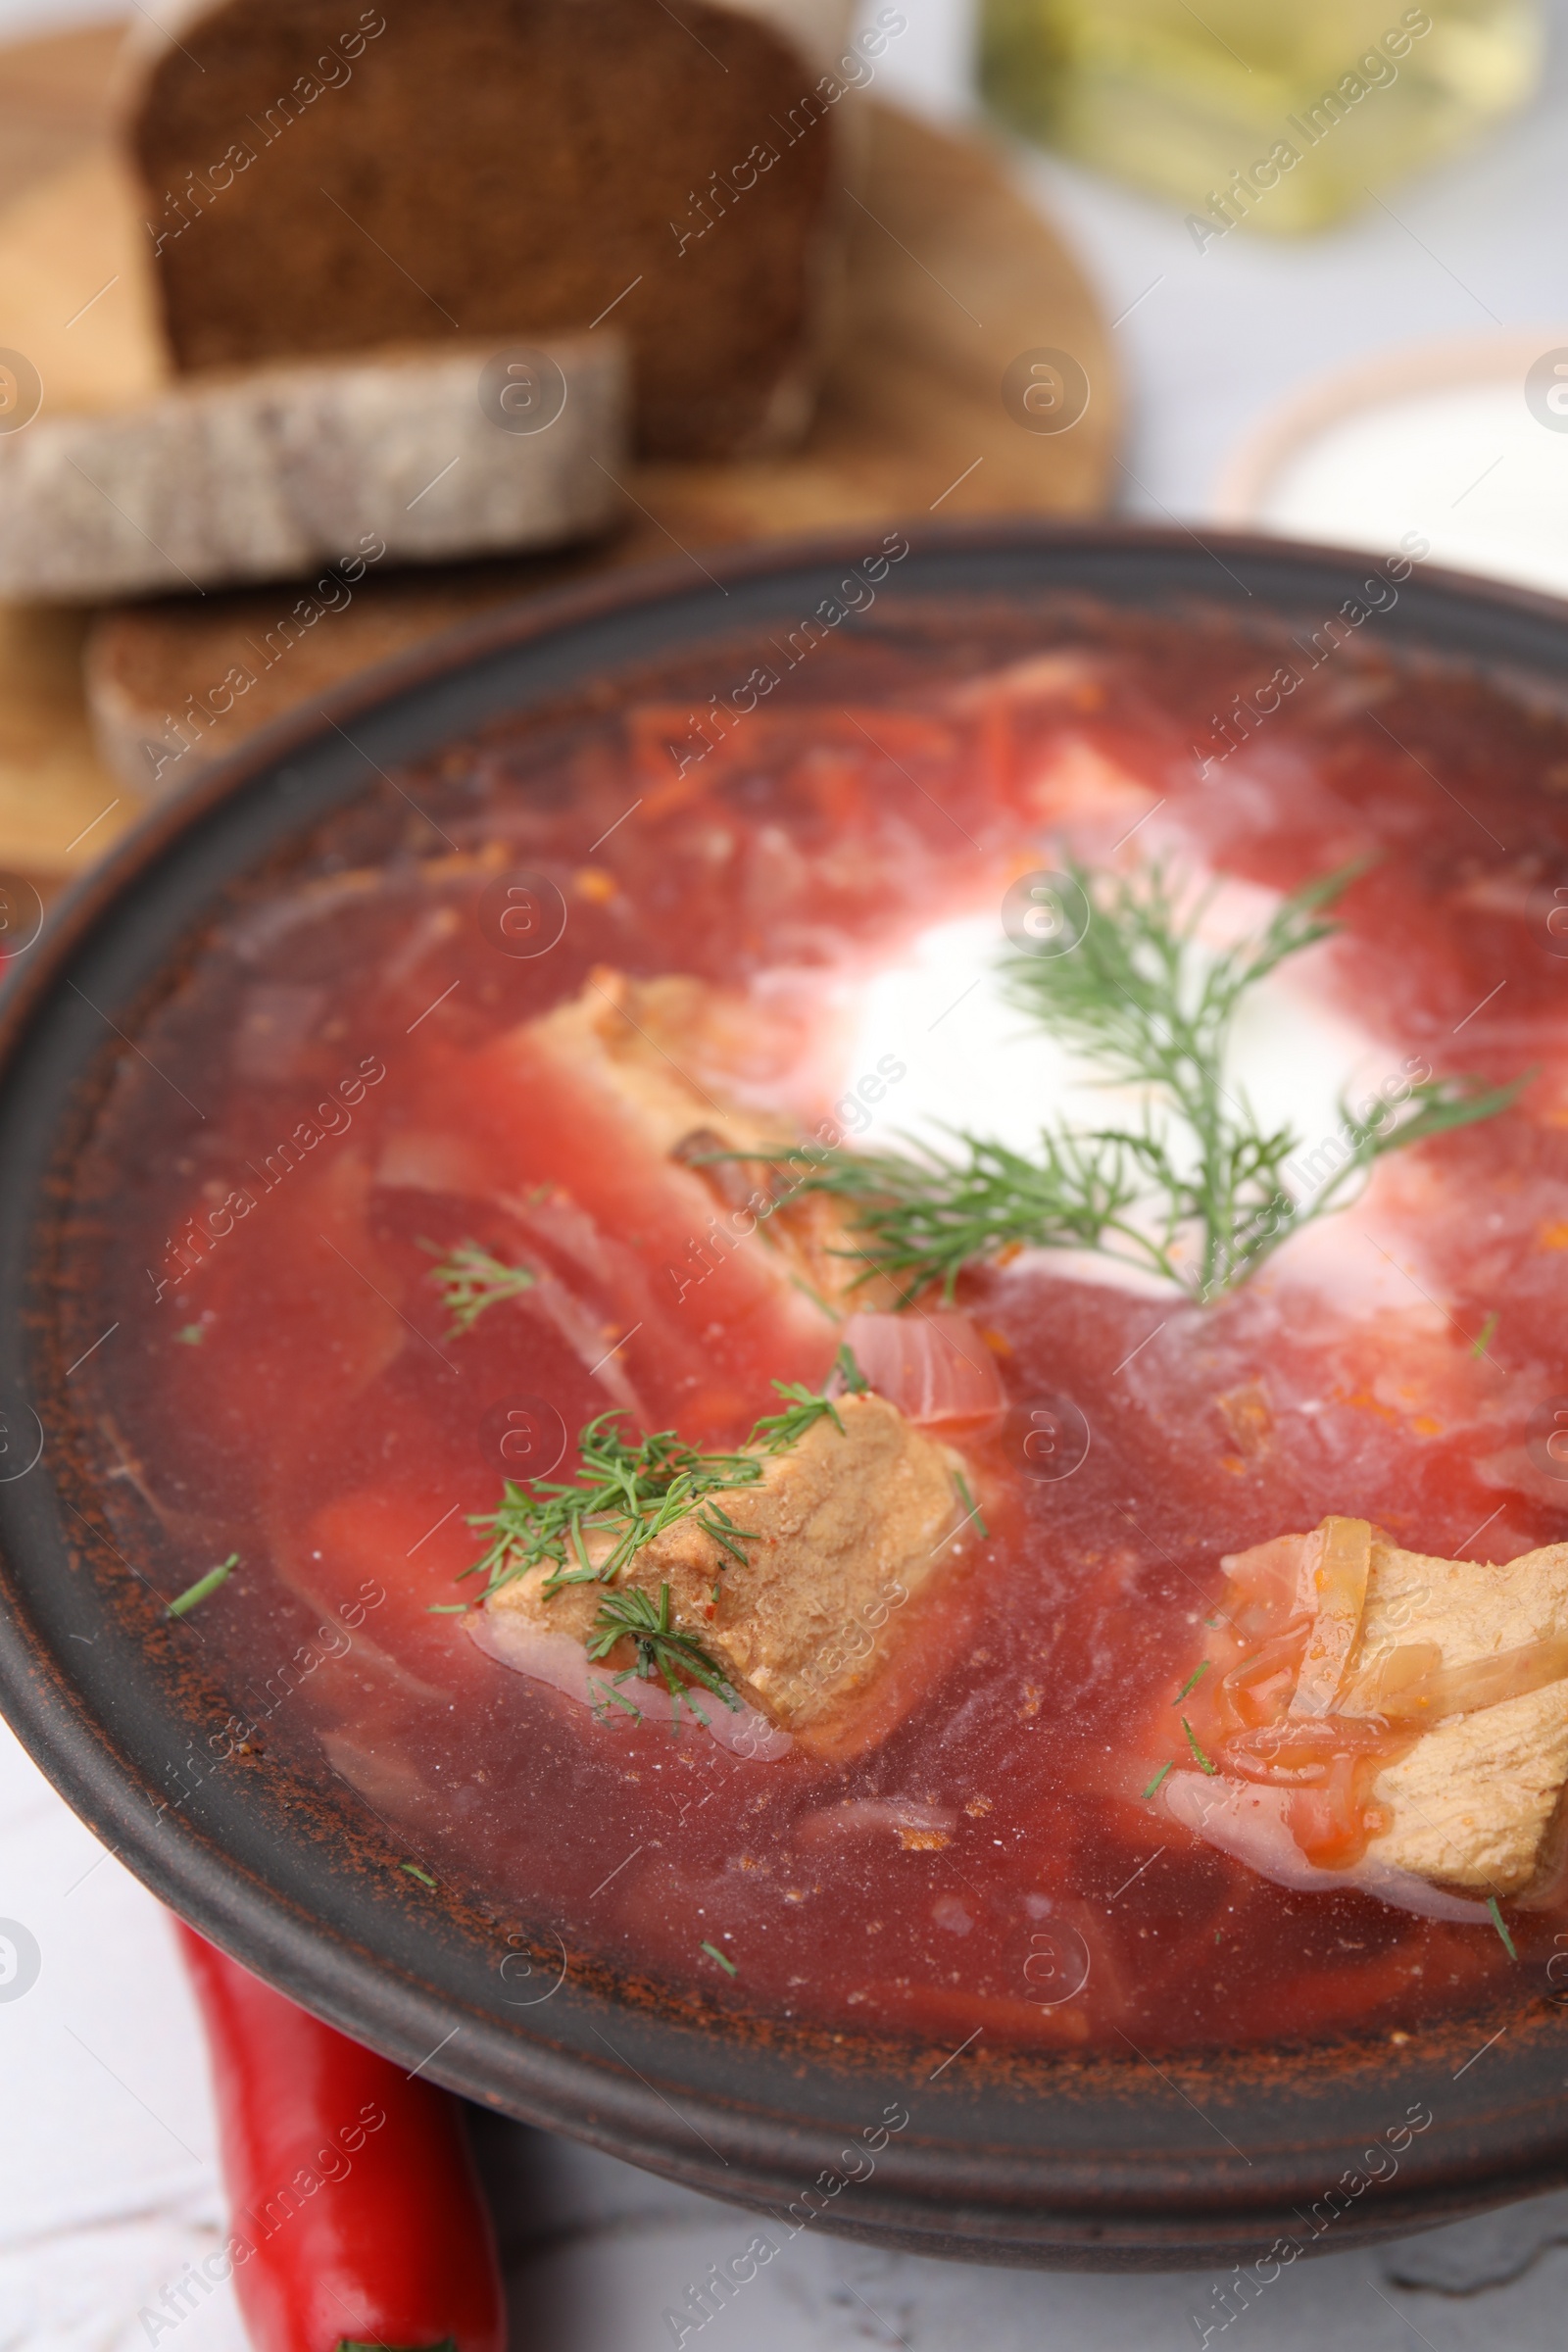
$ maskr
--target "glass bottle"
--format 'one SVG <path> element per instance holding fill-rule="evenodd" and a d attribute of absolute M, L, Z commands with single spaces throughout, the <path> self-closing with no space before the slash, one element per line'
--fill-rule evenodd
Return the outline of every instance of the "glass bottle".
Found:
<path fill-rule="evenodd" d="M 1462 146 L 1530 95 L 1539 77 L 1544 32 L 1535 0 L 1436 0 L 1409 8 L 1391 0 L 981 0 L 980 83 L 992 111 L 1024 134 L 1181 205 L 1200 245 L 1205 222 L 1219 234 L 1243 221 L 1277 234 L 1313 229 L 1349 213 L 1373 190 Z"/>

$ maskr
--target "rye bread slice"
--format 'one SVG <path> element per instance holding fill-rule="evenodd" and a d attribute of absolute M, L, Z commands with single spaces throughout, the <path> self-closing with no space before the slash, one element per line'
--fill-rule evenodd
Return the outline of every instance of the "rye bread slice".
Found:
<path fill-rule="evenodd" d="M 719 458 L 786 446 L 809 419 L 840 195 L 834 109 L 847 84 L 823 72 L 819 40 L 791 40 L 753 12 L 695 0 L 403 0 L 387 13 L 347 0 L 195 0 L 162 15 L 166 31 L 132 69 L 125 119 L 172 359 L 182 371 L 445 337 L 509 344 L 612 318 L 633 349 L 637 442 L 646 455 Z"/>
<path fill-rule="evenodd" d="M 598 551 L 581 547 L 518 560 L 394 571 L 360 555 L 333 563 L 306 581 L 111 608 L 94 617 L 83 649 L 82 675 L 93 740 L 108 771 L 143 800 L 179 789 L 264 725 L 318 702 L 349 677 L 375 667 L 490 610 L 566 581 L 591 564 Z"/>
<path fill-rule="evenodd" d="M 0 597 L 68 602 L 290 576 L 342 557 L 412 562 L 553 546 L 607 530 L 619 513 L 626 417 L 624 351 L 613 333 L 561 338 L 518 356 L 519 381 L 498 385 L 484 349 L 423 346 L 398 353 L 249 368 L 187 378 L 149 403 L 97 416 L 46 417 L 0 441 Z M 500 398 L 532 397 L 543 424 L 506 411 Z"/>

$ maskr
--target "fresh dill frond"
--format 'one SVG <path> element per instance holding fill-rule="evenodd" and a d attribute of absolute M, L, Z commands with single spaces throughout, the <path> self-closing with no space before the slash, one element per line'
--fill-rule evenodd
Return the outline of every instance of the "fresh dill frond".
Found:
<path fill-rule="evenodd" d="M 1342 1134 L 1348 1140 L 1349 1157 L 1312 1197 L 1289 1205 L 1297 1227 L 1348 1203 L 1344 1196 L 1369 1173 L 1376 1161 L 1391 1152 L 1499 1115 L 1514 1103 L 1535 1073 L 1528 1070 L 1518 1078 L 1493 1089 L 1467 1089 L 1468 1082 L 1446 1079 L 1427 1080 L 1412 1087 L 1400 1113 L 1386 1120 L 1360 1121 L 1342 1099 Z M 1288 1236 L 1289 1225 L 1264 1242 L 1257 1255 L 1262 1255 Z"/>
<path fill-rule="evenodd" d="M 1207 1756 L 1200 1745 L 1188 1720 L 1184 1716 L 1181 1720 L 1183 1729 L 1194 1756 L 1204 1773 L 1211 1776 L 1217 1776 L 1218 1768 Z"/>
<path fill-rule="evenodd" d="M 446 1336 L 450 1341 L 467 1333 L 486 1308 L 518 1296 L 535 1286 L 536 1276 L 527 1266 L 507 1264 L 469 1238 L 459 1243 L 427 1278 L 439 1291 L 452 1319 Z M 421 1240 L 418 1247 L 439 1257 L 443 1255 L 439 1245 Z"/>
<path fill-rule="evenodd" d="M 1511 1959 L 1517 1962 L 1518 1954 L 1511 1935 L 1502 1917 L 1497 1899 L 1494 1895 L 1488 1898 L 1487 1907 L 1494 1925 Z"/>
<path fill-rule="evenodd" d="M 1489 1313 L 1471 1346 L 1471 1354 L 1477 1356 L 1485 1354 L 1497 1329 L 1499 1318 L 1494 1310 Z"/>
<path fill-rule="evenodd" d="M 795 1179 L 795 1190 L 832 1195 L 846 1204 L 858 1246 L 838 1253 L 859 1261 L 851 1289 L 879 1273 L 896 1281 L 907 1300 L 932 1284 L 950 1300 L 962 1268 L 1029 1248 L 1090 1249 L 1148 1270 L 1205 1301 L 1247 1278 L 1298 1228 L 1343 1205 L 1381 1156 L 1507 1109 L 1526 1081 L 1483 1091 L 1450 1079 L 1428 1079 L 1361 1120 L 1343 1102 L 1341 1132 L 1312 1147 L 1293 1126 L 1266 1127 L 1227 1074 L 1236 1014 L 1249 993 L 1283 963 L 1334 933 L 1325 912 L 1362 869 L 1354 864 L 1316 879 L 1285 900 L 1258 933 L 1216 956 L 1198 937 L 1212 892 L 1194 897 L 1158 862 L 1130 877 L 1069 868 L 1093 914 L 1077 946 L 1060 956 L 1007 955 L 999 968 L 1003 998 L 1094 1067 L 1102 1084 L 1138 1090 L 1144 1101 L 1134 1124 L 1087 1129 L 1046 1127 L 1030 1152 L 959 1129 L 947 1142 L 859 1154 L 839 1148 Z"/>
<path fill-rule="evenodd" d="M 779 1412 L 758 1418 L 742 1452 L 706 1452 L 684 1444 L 673 1430 L 654 1433 L 632 1445 L 614 1425 L 623 1417 L 619 1408 L 600 1415 L 582 1430 L 579 1440 L 580 1466 L 570 1481 L 507 1482 L 496 1511 L 469 1515 L 467 1525 L 490 1538 L 484 1553 L 463 1575 L 483 1574 L 486 1597 L 512 1579 L 547 1563 L 552 1571 L 541 1592 L 547 1598 L 565 1585 L 597 1581 L 612 1585 L 635 1553 L 692 1514 L 720 1550 L 745 1566 L 745 1544 L 759 1540 L 757 1531 L 740 1526 L 715 1495 L 758 1486 L 763 1475 L 763 1456 L 789 1451 L 818 1421 L 828 1418 L 843 1437 L 844 1424 L 833 1400 L 797 1383 L 771 1383 L 784 1404 Z M 588 1539 L 613 1537 L 597 1561 L 589 1554 Z"/>
<path fill-rule="evenodd" d="M 183 1617 L 221 1586 L 239 1563 L 239 1553 L 233 1552 L 222 1562 L 213 1567 L 166 1606 L 170 1617 Z"/>
<path fill-rule="evenodd" d="M 846 1393 L 858 1396 L 868 1393 L 869 1384 L 861 1371 L 852 1350 L 847 1342 L 839 1346 L 835 1358 L 833 1373 L 840 1381 Z"/>
<path fill-rule="evenodd" d="M 1173 1707 L 1179 1705 L 1196 1686 L 1209 1666 L 1210 1661 L 1203 1659 L 1182 1687 L 1172 1703 Z"/>
<path fill-rule="evenodd" d="M 712 1943 L 705 1939 L 700 1948 L 708 1954 L 733 1978 L 737 1977 L 739 1972 L 737 1965 Z"/>
<path fill-rule="evenodd" d="M 662 1584 L 657 1604 L 649 1592 L 638 1587 L 628 1587 L 606 1594 L 589 1633 L 588 1656 L 594 1663 L 604 1659 L 622 1639 L 630 1638 L 635 1646 L 635 1665 L 614 1679 L 622 1682 L 634 1673 L 640 1680 L 662 1679 L 672 1697 L 680 1698 L 696 1684 L 738 1711 L 740 1702 L 721 1664 L 695 1634 L 684 1632 L 673 1621 L 668 1584 Z"/>
<path fill-rule="evenodd" d="M 951 1130 L 951 1148 L 910 1143 L 903 1152 L 842 1153 L 802 1181 L 800 1189 L 831 1194 L 851 1204 L 861 1247 L 833 1253 L 858 1262 L 851 1290 L 882 1273 L 911 1296 L 935 1280 L 949 1299 L 963 1266 L 1021 1247 L 1106 1248 L 1106 1235 L 1123 1236 L 1121 1254 L 1170 1272 L 1165 1256 L 1124 1215 L 1147 1190 L 1135 1158 L 1114 1139 L 1042 1130 L 1034 1157 L 962 1130 Z"/>
<path fill-rule="evenodd" d="M 1095 1063 L 1108 1083 L 1139 1085 L 1160 1081 L 1200 1114 L 1214 1089 L 1218 1054 L 1242 997 L 1285 960 L 1330 935 L 1335 928 L 1321 913 L 1363 870 L 1358 862 L 1320 877 L 1283 901 L 1261 932 L 1218 956 L 1200 949 L 1197 933 L 1214 893 L 1210 890 L 1184 906 L 1182 889 L 1163 863 L 1154 861 L 1133 876 L 1102 875 L 1077 865 L 1069 869 L 1094 910 L 1080 944 L 1068 955 L 1040 956 L 1017 953 L 1004 957 L 1000 974 L 1004 998 Z"/>
<path fill-rule="evenodd" d="M 1166 1761 L 1161 1765 L 1141 1793 L 1143 1801 L 1152 1799 L 1157 1791 L 1165 1779 L 1174 1768 L 1171 1761 Z"/>
<path fill-rule="evenodd" d="M 612 1685 L 589 1677 L 589 1688 L 601 1693 L 593 1711 L 602 1716 L 604 1708 L 609 1705 L 614 1705 L 632 1716 L 639 1725 L 643 1721 L 642 1712 L 633 1702 Z"/>
<path fill-rule="evenodd" d="M 845 1434 L 843 1423 L 833 1402 L 825 1396 L 808 1389 L 803 1384 L 781 1382 L 775 1379 L 770 1385 L 785 1401 L 785 1410 L 757 1420 L 748 1444 L 763 1446 L 770 1454 L 789 1450 L 819 1419 L 830 1419 L 841 1436 Z"/>
<path fill-rule="evenodd" d="M 805 1296 L 832 1322 L 839 1323 L 844 1320 L 842 1310 L 819 1290 L 807 1281 L 796 1269 L 788 1273 L 787 1279 L 791 1285 Z"/>
<path fill-rule="evenodd" d="M 437 1881 L 427 1872 L 418 1865 L 406 1861 L 399 1864 L 400 1870 L 432 1890 L 437 1889 Z"/>
<path fill-rule="evenodd" d="M 502 1501 L 493 1513 L 470 1515 L 467 1524 L 490 1539 L 482 1557 L 464 1573 L 484 1575 L 487 1594 L 517 1576 L 548 1563 L 552 1571 L 546 1594 L 569 1582 L 612 1582 L 638 1550 L 719 1493 L 757 1485 L 763 1474 L 760 1457 L 738 1453 L 703 1453 L 666 1429 L 630 1444 L 614 1425 L 623 1417 L 616 1409 L 600 1415 L 583 1429 L 579 1441 L 580 1466 L 570 1481 L 506 1482 Z M 725 1516 L 722 1535 L 710 1509 L 702 1524 L 739 1558 L 735 1540 L 742 1535 Z M 602 1560 L 589 1557 L 589 1538 L 612 1539 Z"/>
<path fill-rule="evenodd" d="M 710 1501 L 697 1511 L 698 1522 L 719 1546 L 742 1565 L 747 1564 L 748 1555 L 741 1547 L 743 1544 L 759 1540 L 759 1531 L 747 1530 L 738 1526 L 723 1505 Z"/>
<path fill-rule="evenodd" d="M 954 1472 L 953 1477 L 955 1487 L 963 1508 L 964 1518 L 960 1525 L 972 1521 L 981 1540 L 989 1539 L 989 1529 L 961 1472 Z"/>
<path fill-rule="evenodd" d="M 205 1327 L 197 1322 L 182 1327 L 174 1334 L 175 1342 L 190 1347 L 198 1347 L 204 1344 L 206 1334 Z"/>
<path fill-rule="evenodd" d="M 1198 937 L 1212 890 L 1184 905 L 1181 887 L 1158 862 L 1134 877 L 1097 878 L 1086 869 L 1072 869 L 1094 907 L 1094 918 L 1075 952 L 1051 958 L 1009 955 L 1001 972 L 1004 997 L 1095 1065 L 1106 1083 L 1147 1089 L 1153 1099 L 1140 1133 L 1107 1130 L 1099 1140 L 1119 1142 L 1148 1178 L 1163 1253 L 1184 1229 L 1196 1236 L 1194 1262 L 1178 1277 L 1195 1296 L 1205 1298 L 1245 1278 L 1294 1231 L 1342 1202 L 1347 1192 L 1384 1154 L 1493 1114 L 1511 1103 L 1519 1088 L 1461 1093 L 1451 1081 L 1428 1080 L 1412 1088 L 1402 1109 L 1361 1122 L 1341 1103 L 1343 1141 L 1335 1139 L 1328 1181 L 1304 1199 L 1288 1189 L 1288 1165 L 1307 1141 L 1290 1127 L 1267 1131 L 1226 1076 L 1235 1017 L 1246 996 L 1281 965 L 1336 932 L 1326 912 L 1365 868 L 1357 861 L 1319 877 L 1285 899 L 1259 932 L 1218 956 L 1204 950 Z"/>

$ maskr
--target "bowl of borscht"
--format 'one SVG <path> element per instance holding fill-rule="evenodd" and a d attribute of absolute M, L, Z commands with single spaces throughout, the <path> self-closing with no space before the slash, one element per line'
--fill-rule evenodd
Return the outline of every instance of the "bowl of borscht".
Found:
<path fill-rule="evenodd" d="M 71 1803 L 168 1903 L 296 2000 L 459 2092 L 754 2208 L 749 2252 L 686 2316 L 693 2329 L 807 2226 L 941 2255 L 1060 2266 L 1274 2265 L 1492 2205 L 1568 2177 L 1560 2087 L 1568 1959 L 1568 609 L 1436 570 L 1418 534 L 1378 556 L 1119 525 L 880 527 L 603 579 L 494 614 L 270 729 L 133 832 L 12 958 L 0 1026 L 0 1689 L 8 1717 Z"/>

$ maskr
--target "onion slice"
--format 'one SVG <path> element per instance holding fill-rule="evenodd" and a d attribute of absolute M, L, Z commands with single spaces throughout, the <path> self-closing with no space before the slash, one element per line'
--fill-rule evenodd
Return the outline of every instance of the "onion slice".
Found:
<path fill-rule="evenodd" d="M 1568 1635 L 1556 1634 L 1454 1667 L 1443 1667 L 1441 1646 L 1433 1642 L 1402 1644 L 1385 1654 L 1370 1673 L 1359 1678 L 1351 1694 L 1357 1713 L 1380 1715 L 1392 1721 L 1423 1721 L 1432 1725 L 1446 1718 L 1481 1710 L 1532 1692 L 1568 1677 Z"/>
<path fill-rule="evenodd" d="M 949 1843 L 958 1818 L 954 1811 L 917 1802 L 863 1797 L 847 1800 L 807 1814 L 795 1827 L 795 1843 L 807 1845 L 829 1842 L 853 1835 L 896 1835 L 905 1848 L 940 1847 Z"/>
<path fill-rule="evenodd" d="M 1365 1520 L 1327 1517 L 1308 1543 L 1301 1566 L 1300 1604 L 1315 1613 L 1290 1711 L 1295 1716 L 1323 1716 L 1333 1708 L 1361 1627 L 1370 1571 L 1372 1529 Z"/>
<path fill-rule="evenodd" d="M 1296 1891 L 1323 1892 L 1349 1887 L 1415 1915 L 1484 1926 L 1492 1919 L 1487 1906 L 1436 1888 L 1423 1879 L 1366 1856 L 1349 1870 L 1325 1869 L 1309 1862 L 1293 1838 L 1286 1815 L 1293 1791 L 1180 1769 L 1167 1777 L 1160 1793 L 1169 1815 L 1199 1838 L 1274 1883 Z"/>
<path fill-rule="evenodd" d="M 910 1308 L 901 1312 L 855 1312 L 843 1327 L 843 1341 L 868 1385 L 918 1426 L 988 1420 L 1005 1409 L 1005 1393 L 994 1355 L 969 1316 L 959 1310 Z"/>

